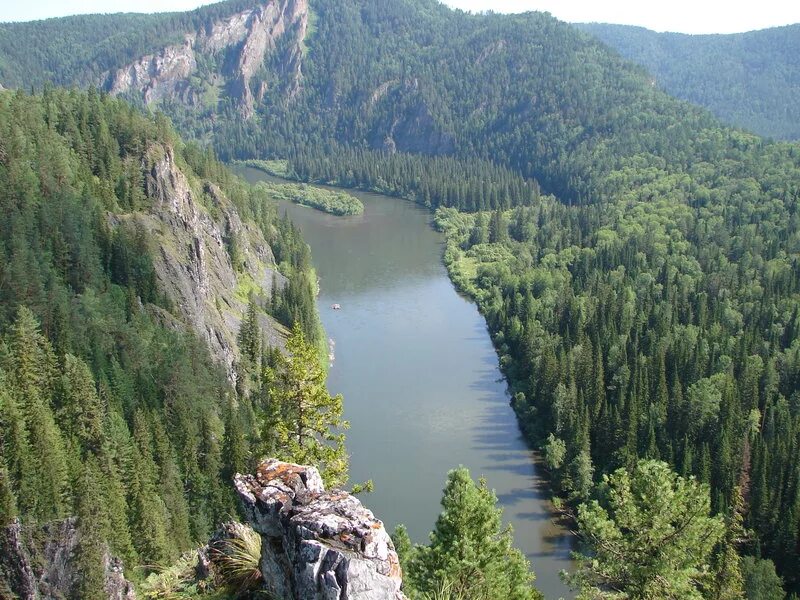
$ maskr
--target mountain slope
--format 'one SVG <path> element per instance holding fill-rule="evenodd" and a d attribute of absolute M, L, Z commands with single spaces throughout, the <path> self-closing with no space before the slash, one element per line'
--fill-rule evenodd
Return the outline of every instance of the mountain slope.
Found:
<path fill-rule="evenodd" d="M 325 152 L 336 155 L 336 144 L 365 149 L 453 156 L 466 161 L 491 161 L 541 181 L 544 188 L 568 201 L 590 202 L 609 192 L 599 183 L 604 174 L 635 156 L 658 156 L 677 163 L 696 151 L 690 147 L 697 132 L 717 126 L 709 114 L 683 106 L 651 86 L 646 74 L 621 60 L 617 55 L 546 14 L 476 16 L 453 11 L 432 0 L 385 1 L 318 0 L 303 12 L 301 1 L 269 0 L 262 10 L 299 16 L 291 35 L 282 35 L 254 61 L 257 74 L 249 79 L 249 94 L 233 85 L 247 75 L 241 68 L 244 46 L 236 43 L 227 50 L 194 52 L 194 65 L 177 72 L 170 85 L 160 85 L 156 75 L 145 85 L 126 89 L 125 97 L 157 105 L 169 114 L 183 133 L 212 141 L 223 158 L 288 157 Z M 183 42 L 107 66 L 108 73 L 131 73 L 152 68 L 151 55 L 165 60 L 187 47 Z M 232 3 L 216 5 L 220 18 L 183 32 L 184 39 L 200 40 L 241 8 Z M 114 80 L 87 64 L 76 81 L 101 85 L 115 92 Z M 12 24 L 3 27 L 8 42 L 26 48 L 25 30 Z M 75 21 L 63 20 L 69 39 L 89 36 Z M 53 40 L 50 53 L 61 61 L 68 49 Z M 1 55 L 6 64 L 17 64 L 19 50 Z M 32 81 L 46 80 L 47 74 L 33 65 Z M 242 102 L 253 96 L 253 111 L 242 110 Z M 131 43 L 122 55 L 136 56 L 138 47 Z M 298 69 L 303 76 L 301 88 L 296 85 Z M 14 81 L 5 77 L 0 83 L 13 85 Z M 259 35 L 268 36 L 269 26 Z"/>
<path fill-rule="evenodd" d="M 94 82 L 109 69 L 133 62 L 142 56 L 158 51 L 171 44 L 180 43 L 187 32 L 203 27 L 204 23 L 212 22 L 236 12 L 244 11 L 257 5 L 259 0 L 230 0 L 185 13 L 84 15 L 21 23 L 0 23 L 0 77 L 8 87 L 33 86 L 40 89 L 47 81 L 64 86 L 85 86 Z"/>
<path fill-rule="evenodd" d="M 659 458 L 708 485 L 715 511 L 741 516 L 756 535 L 735 551 L 772 558 L 792 591 L 799 591 L 800 481 L 796 467 L 800 450 L 800 345 L 800 240 L 800 151 L 797 145 L 773 142 L 721 124 L 710 112 L 661 92 L 648 73 L 599 42 L 546 14 L 470 15 L 450 10 L 432 0 L 313 0 L 306 11 L 295 12 L 291 0 L 267 0 L 248 14 L 300 15 L 281 35 L 263 19 L 257 36 L 273 39 L 244 63 L 257 66 L 245 92 L 240 85 L 246 35 L 217 52 L 196 41 L 249 7 L 218 4 L 218 18 L 182 29 L 178 39 L 141 53 L 131 44 L 122 61 L 107 64 L 102 72 L 86 64 L 82 78 L 170 115 L 182 131 L 213 144 L 225 158 L 285 157 L 289 172 L 299 177 L 390 191 L 442 209 L 437 219 L 448 235 L 447 260 L 454 278 L 479 301 L 513 388 L 515 408 L 532 439 L 544 443 L 557 481 L 573 503 L 589 498 L 594 480 L 619 467 L 633 468 L 640 457 Z M 114 73 L 145 72 L 176 49 L 191 48 L 190 68 L 124 91 L 113 89 Z M 5 29 L 24 48 L 25 37 L 12 27 Z M 197 150 L 183 154 L 194 167 L 200 163 Z M 62 25 L 79 38 L 71 21 Z M 477 212 L 466 216 L 451 207 Z"/>
<path fill-rule="evenodd" d="M 592 23 L 575 25 L 617 50 L 623 56 L 644 66 L 653 75 L 658 86 L 673 95 L 707 108 L 726 123 L 777 139 L 799 139 L 800 134 L 800 66 L 796 59 L 800 50 L 800 24 L 730 35 L 689 35 L 674 33 L 659 33 L 639 27 Z"/>
<path fill-rule="evenodd" d="M 99 597 L 91 587 L 120 568 L 110 555 L 122 558 L 129 578 L 166 564 L 197 543 L 206 541 L 213 528 L 238 510 L 229 480 L 246 466 L 251 445 L 261 443 L 256 414 L 264 408 L 253 391 L 252 366 L 240 331 L 249 329 L 267 356 L 280 346 L 288 325 L 317 332 L 309 251 L 289 222 L 280 219 L 266 190 L 245 185 L 200 148 L 184 145 L 162 117 L 145 116 L 122 101 L 93 92 L 48 90 L 38 97 L 11 91 L 0 92 L 0 316 L 0 529 L 19 517 L 23 525 L 20 535 L 4 532 L 2 553 L 21 557 L 40 543 L 56 576 L 42 575 L 38 558 L 33 561 L 34 574 L 48 594 L 87 598 Z M 15 588 L 16 566 L 0 565 L 0 592 Z M 70 553 L 68 566 L 56 555 L 62 546 Z M 19 543 L 18 537 L 32 536 L 36 544 Z"/>

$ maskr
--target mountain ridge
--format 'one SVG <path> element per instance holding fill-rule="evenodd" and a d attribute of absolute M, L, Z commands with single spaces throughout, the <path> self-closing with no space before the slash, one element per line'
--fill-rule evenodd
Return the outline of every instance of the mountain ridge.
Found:
<path fill-rule="evenodd" d="M 764 136 L 792 140 L 800 139 L 800 100 L 800 68 L 794 59 L 800 51 L 800 23 L 734 34 L 713 34 L 693 35 L 669 32 L 657 32 L 641 27 L 600 23 L 579 23 L 574 26 L 590 34 L 616 50 L 623 56 L 646 67 L 661 88 L 675 96 L 707 108 L 727 124 L 742 127 Z"/>

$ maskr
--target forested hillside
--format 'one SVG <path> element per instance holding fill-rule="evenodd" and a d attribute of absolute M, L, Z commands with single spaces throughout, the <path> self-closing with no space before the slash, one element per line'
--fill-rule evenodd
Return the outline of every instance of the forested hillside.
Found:
<path fill-rule="evenodd" d="M 12 74 L 30 71 L 34 83 L 51 79 L 43 65 L 69 68 L 78 84 L 94 83 L 135 102 L 165 110 L 183 133 L 211 143 L 225 159 L 285 159 L 292 177 L 388 192 L 435 208 L 448 242 L 445 258 L 456 283 L 475 297 L 490 326 L 522 425 L 538 445 L 566 502 L 581 505 L 584 529 L 605 528 L 600 501 L 629 517 L 624 491 L 632 486 L 691 495 L 714 536 L 696 540 L 699 554 L 716 562 L 690 566 L 704 576 L 739 564 L 748 583 L 777 566 L 789 592 L 800 592 L 800 215 L 800 149 L 723 126 L 711 113 L 663 93 L 644 69 L 627 62 L 607 47 L 546 14 L 472 15 L 450 10 L 433 0 L 312 0 L 270 0 L 263 9 L 294 15 L 289 36 L 269 25 L 261 54 L 244 53 L 260 20 L 222 49 L 209 41 L 215 25 L 156 16 L 147 52 L 186 58 L 180 71 L 155 70 L 155 87 L 115 89 L 113 82 L 156 60 L 139 61 L 144 43 L 121 40 L 119 53 L 102 68 L 122 75 L 111 77 L 72 60 L 63 36 L 89 46 L 102 18 L 4 26 L 3 84 L 15 85 Z M 136 248 L 116 254 L 96 211 L 127 187 L 109 176 L 118 153 L 86 143 L 79 124 L 116 137 L 121 158 L 142 134 L 165 135 L 163 120 L 129 116 L 106 124 L 83 116 L 49 122 L 52 104 L 5 93 L 8 111 L 5 155 L 33 127 L 32 155 L 73 147 L 74 161 L 35 159 L 8 162 L 7 176 L 24 220 L 9 219 L 2 241 L 24 249 L 6 268 L 19 289 L 2 286 L 6 340 L 3 352 L 9 399 L 25 396 L 18 347 L 39 347 L 40 364 L 56 361 L 57 370 L 33 370 L 69 378 L 67 355 L 86 364 L 108 406 L 115 406 L 143 462 L 156 443 L 169 443 L 175 458 L 150 485 L 163 485 L 172 466 L 188 481 L 189 536 L 205 529 L 227 497 L 207 481 L 235 452 L 200 451 L 224 462 L 191 462 L 201 444 L 212 445 L 224 414 L 222 379 L 193 361 L 169 363 L 188 370 L 186 386 L 203 385 L 185 436 L 160 436 L 157 416 L 181 418 L 185 411 L 172 412 L 175 381 L 138 377 L 125 354 L 134 344 L 114 345 L 124 334 L 105 335 L 130 319 L 145 319 L 135 330 L 180 335 L 149 320 L 154 306 L 171 307 L 152 285 L 151 269 Z M 10 422 L 54 432 L 54 446 L 68 453 L 71 434 L 52 425 L 65 392 L 47 380 L 41 385 L 50 401 L 7 401 Z M 249 315 L 243 330 L 245 398 L 265 398 L 280 367 L 277 355 L 262 352 Z M 298 253 L 289 265 L 308 261 L 290 227 L 260 213 L 257 192 L 240 192 L 242 208 L 286 236 Z M 26 27 L 63 27 L 63 35 L 48 37 L 46 60 L 25 63 Z M 178 153 L 203 177 L 220 172 L 217 163 L 195 147 Z M 681 590 L 697 598 L 737 597 L 688 578 Z M 285 296 L 307 307 L 308 277 L 290 279 Z M 261 442 L 288 447 L 291 426 L 270 426 Z M 48 194 L 88 207 L 57 213 L 39 199 Z M 111 310 L 95 339 L 82 313 Z M 30 306 L 49 342 L 17 343 L 14 336 L 36 336 L 36 320 L 18 305 Z M 57 94 L 61 104 L 74 97 L 111 108 L 122 106 L 103 96 Z M 16 487 L 25 471 L 9 449 L 4 460 Z M 154 46 L 182 29 L 196 37 L 158 51 Z M 287 323 L 292 313 L 277 298 L 266 307 Z M 694 476 L 709 489 L 677 478 L 654 459 L 668 462 L 681 476 Z M 226 18 L 244 7 L 225 2 L 213 9 Z M 57 513 L 71 497 L 47 489 Z M 87 186 L 102 186 L 95 201 L 79 203 Z M 134 16 L 109 17 L 127 32 Z M 131 552 L 150 553 L 133 534 Z M 244 407 L 240 417 L 245 424 L 258 409 Z M 21 275 L 40 263 L 32 284 Z M 162 354 L 146 349 L 147 365 Z M 74 326 L 90 333 L 64 337 Z M 644 471 L 664 485 L 651 488 Z M 134 234 L 116 244 L 141 243 Z M 120 391 L 145 385 L 142 395 Z M 267 413 L 267 424 L 287 417 Z M 188 354 L 191 340 L 175 345 Z M 618 485 L 622 500 L 608 491 Z"/>
<path fill-rule="evenodd" d="M 80 539 L 72 568 L 80 575 L 75 589 L 59 591 L 75 598 L 102 598 L 104 546 L 124 561 L 128 577 L 139 578 L 174 561 L 182 552 L 206 540 L 216 526 L 238 512 L 230 482 L 234 472 L 246 470 L 261 453 L 301 458 L 321 466 L 332 481 L 343 478 L 347 467 L 340 443 L 294 448 L 283 432 L 295 428 L 296 409 L 304 414 L 301 427 L 313 427 L 314 403 L 296 407 L 304 390 L 301 369 L 319 369 L 316 349 L 303 332 L 317 333 L 308 248 L 290 223 L 277 217 L 275 206 L 263 189 L 251 188 L 231 175 L 205 151 L 184 146 L 163 118 L 144 116 L 121 101 L 97 94 L 48 90 L 38 97 L 10 91 L 0 93 L 0 404 L 0 526 L 18 517 L 28 530 L 77 515 Z M 157 256 L 170 251 L 169 241 L 143 226 L 161 201 L 144 182 L 151 153 L 174 155 L 176 181 L 185 176 L 191 185 L 210 186 L 237 206 L 239 215 L 269 239 L 286 281 L 266 296 L 250 282 L 250 307 L 240 318 L 237 390 L 226 377 L 223 360 L 214 354 L 158 281 Z M 262 342 L 267 312 L 295 328 L 287 344 L 296 358 L 290 366 L 275 349 Z M 325 408 L 326 420 L 315 426 L 326 435 L 334 435 L 341 398 Z M 2 586 L 24 574 L 4 572 L 7 546 L 0 567 L 0 596 L 11 592 Z M 237 247 L 228 244 L 226 251 L 235 266 Z M 208 196 L 196 195 L 207 203 L 200 211 L 216 209 Z M 314 402 L 330 402 L 316 389 Z M 178 205 L 187 198 L 172 197 L 167 200 Z M 289 390 L 292 400 L 278 401 Z"/>
<path fill-rule="evenodd" d="M 726 123 L 772 138 L 797 140 L 800 136 L 800 67 L 796 59 L 800 50 L 800 24 L 736 34 L 722 35 L 690 35 L 675 33 L 659 33 L 639 27 L 592 23 L 576 26 L 615 49 L 623 56 L 644 66 L 653 76 L 656 85 L 672 95 L 705 107 Z"/>
<path fill-rule="evenodd" d="M 91 85 L 107 70 L 130 62 L 170 44 L 180 42 L 187 31 L 194 30 L 213 20 L 256 5 L 259 0 L 230 0 L 183 13 L 84 15 L 20 23 L 0 23 L 0 81 L 7 87 L 29 87 L 40 88 L 47 82 L 67 87 Z"/>
<path fill-rule="evenodd" d="M 474 15 L 453 11 L 433 0 L 373 1 L 322 0 L 305 7 L 304 0 L 272 0 L 266 6 L 298 16 L 293 31 L 306 32 L 300 42 L 295 34 L 278 36 L 270 21 L 263 32 L 274 41 L 256 59 L 244 50 L 251 46 L 211 44 L 209 31 L 234 37 L 254 34 L 257 23 L 252 21 L 248 34 L 220 20 L 219 27 L 186 32 L 201 40 L 167 47 L 155 59 L 114 65 L 123 78 L 92 74 L 73 79 L 78 82 L 94 81 L 135 101 L 161 107 L 173 118 L 182 133 L 211 141 L 222 158 L 291 158 L 331 160 L 337 175 L 346 179 L 349 170 L 335 158 L 341 145 L 369 152 L 375 163 L 386 153 L 403 152 L 456 158 L 459 162 L 418 179 L 431 191 L 456 188 L 463 174 L 486 172 L 493 163 L 528 179 L 537 179 L 543 188 L 566 202 L 589 202 L 616 191 L 604 175 L 627 166 L 676 166 L 691 158 L 698 134 L 717 125 L 709 113 L 678 103 L 650 85 L 649 76 L 603 46 L 546 14 Z M 101 25 L 89 17 L 82 21 L 57 20 L 71 37 L 91 43 L 92 32 Z M 47 46 L 54 65 L 68 69 L 69 49 L 54 38 Z M 23 25 L 5 25 L 4 36 L 16 48 L 28 47 Z M 153 84 L 115 85 L 143 69 Z M 31 64 L 32 82 L 47 80 L 47 73 Z M 411 187 L 412 175 L 403 168 L 398 186 Z M 1 58 L 9 64 L 26 64 L 7 51 Z M 235 13 L 238 5 L 224 4 L 217 7 Z M 231 85 L 218 89 L 220 76 Z M 525 202 L 531 195 L 525 194 L 513 202 Z M 129 56 L 140 51 L 129 44 Z M 308 176 L 325 177 L 323 170 Z"/>
<path fill-rule="evenodd" d="M 627 169 L 610 175 L 622 189 L 613 202 L 575 207 L 545 196 L 535 206 L 471 215 L 440 208 L 436 220 L 449 237 L 446 258 L 455 281 L 476 298 L 490 325 L 504 371 L 512 382 L 515 409 L 531 437 L 540 443 L 555 480 L 568 498 L 578 503 L 588 498 L 595 477 L 621 467 L 634 468 L 638 457 L 667 460 L 679 472 L 710 484 L 712 507 L 718 512 L 739 511 L 754 534 L 741 542 L 742 552 L 773 558 L 791 590 L 797 589 L 800 500 L 800 393 L 799 389 L 800 245 L 800 154 L 795 146 L 766 144 L 756 137 L 720 131 L 713 161 L 691 163 L 684 169 L 667 171 Z"/>

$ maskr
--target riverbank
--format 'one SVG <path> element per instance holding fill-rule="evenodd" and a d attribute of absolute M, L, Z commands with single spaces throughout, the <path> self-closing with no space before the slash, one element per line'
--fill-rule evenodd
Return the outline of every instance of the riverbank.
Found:
<path fill-rule="evenodd" d="M 559 524 L 544 472 L 520 430 L 486 325 L 474 302 L 456 290 L 442 261 L 444 237 L 431 226 L 431 212 L 414 203 L 372 193 L 352 191 L 366 206 L 363 215 L 337 217 L 288 203 L 281 204 L 311 246 L 321 290 L 317 303 L 328 337 L 336 340 L 335 361 L 328 374 L 328 389 L 345 397 L 345 417 L 350 423 L 347 439 L 352 481 L 374 480 L 375 491 L 363 497 L 365 504 L 383 519 L 389 529 L 404 522 L 414 542 L 425 543 L 440 511 L 441 491 L 449 470 L 461 464 L 469 468 L 474 478 L 484 476 L 504 509 L 504 522 L 514 526 L 516 546 L 527 555 L 537 576 L 536 586 L 550 599 L 575 597 L 560 581 L 558 571 L 571 568 L 572 535 Z M 261 171 L 246 169 L 241 173 L 254 183 L 265 177 Z"/>
<path fill-rule="evenodd" d="M 299 205 L 310 207 L 337 216 L 349 216 L 363 214 L 364 206 L 360 200 L 347 192 L 340 190 L 334 191 L 303 183 L 279 183 L 263 181 L 258 184 L 268 187 L 272 197 L 279 201 L 289 201 Z M 235 163 L 259 170 L 273 177 L 285 178 L 287 174 L 284 161 L 271 161 L 250 160 Z M 285 173 L 282 176 L 276 173 Z"/>

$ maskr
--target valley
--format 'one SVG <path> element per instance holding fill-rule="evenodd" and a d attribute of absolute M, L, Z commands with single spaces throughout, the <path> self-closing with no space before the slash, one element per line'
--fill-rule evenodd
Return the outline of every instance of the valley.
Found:
<path fill-rule="evenodd" d="M 557 574 L 562 568 L 577 597 L 608 600 L 796 600 L 800 587 L 800 152 L 797 142 L 797 25 L 732 36 L 679 36 L 611 26 L 589 27 L 609 44 L 544 12 L 470 14 L 433 0 L 228 0 L 182 13 L 85 15 L 0 25 L 0 514 L 0 597 L 155 600 L 257 598 L 266 593 L 293 600 L 534 600 L 571 596 Z M 248 164 L 292 180 L 276 182 Z M 570 533 L 553 517 L 570 514 Z"/>
<path fill-rule="evenodd" d="M 321 280 L 317 303 L 326 333 L 335 341 L 336 357 L 327 376 L 330 392 L 345 395 L 345 416 L 350 422 L 347 439 L 352 481 L 374 480 L 375 491 L 362 497 L 365 504 L 391 528 L 405 523 L 414 542 L 424 543 L 440 510 L 441 486 L 448 471 L 460 464 L 468 467 L 474 477 L 485 477 L 489 486 L 496 490 L 506 521 L 514 526 L 516 545 L 527 555 L 537 576 L 536 585 L 548 598 L 573 597 L 559 577 L 560 569 L 570 569 L 571 533 L 559 526 L 549 499 L 551 492 L 519 428 L 483 317 L 472 302 L 457 294 L 441 262 L 443 239 L 430 225 L 431 213 L 409 202 L 372 193 L 354 191 L 366 207 L 363 215 L 342 218 L 289 203 L 282 204 L 311 247 L 315 268 Z M 238 169 L 252 184 L 269 177 L 260 171 L 246 167 Z M 330 309 L 337 302 L 342 310 Z"/>

